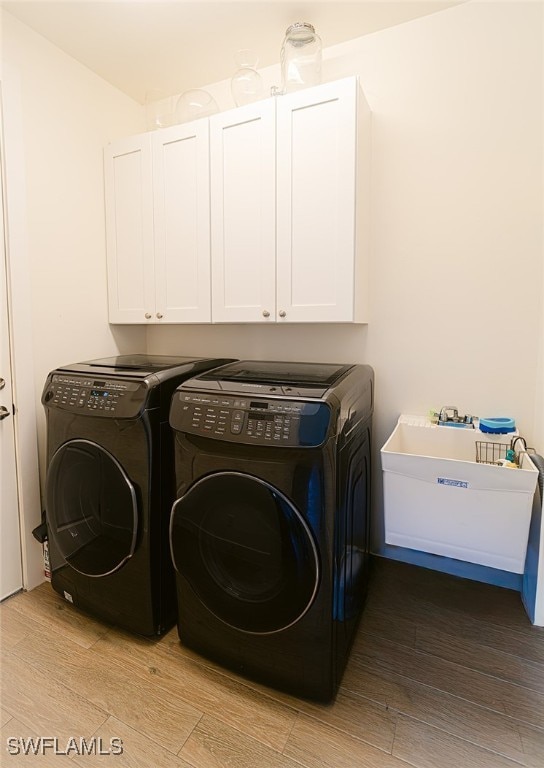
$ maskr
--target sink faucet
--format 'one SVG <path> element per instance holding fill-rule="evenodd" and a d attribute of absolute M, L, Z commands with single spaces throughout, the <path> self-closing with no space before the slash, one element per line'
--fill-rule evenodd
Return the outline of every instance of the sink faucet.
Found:
<path fill-rule="evenodd" d="M 447 422 L 449 417 L 448 416 L 448 412 L 452 411 L 452 420 L 458 420 L 458 409 L 453 406 L 444 406 L 441 410 L 439 416 L 439 420 L 443 422 Z"/>

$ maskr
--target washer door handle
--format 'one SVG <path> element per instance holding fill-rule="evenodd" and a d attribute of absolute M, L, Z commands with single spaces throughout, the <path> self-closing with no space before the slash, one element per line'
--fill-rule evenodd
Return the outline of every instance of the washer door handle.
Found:
<path fill-rule="evenodd" d="M 10 415 L 10 411 L 6 408 L 4 406 L 0 406 L 0 420 L 2 420 L 6 418 Z"/>

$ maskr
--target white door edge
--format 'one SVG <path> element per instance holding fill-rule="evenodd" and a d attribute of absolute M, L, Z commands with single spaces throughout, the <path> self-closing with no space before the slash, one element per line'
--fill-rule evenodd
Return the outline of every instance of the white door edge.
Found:
<path fill-rule="evenodd" d="M 12 352 L 13 399 L 16 409 L 14 417 L 17 475 L 20 515 L 21 551 L 24 589 L 32 589 L 44 580 L 42 548 L 32 535 L 32 531 L 41 521 L 41 508 L 37 440 L 36 400 L 32 336 L 30 268 L 26 224 L 26 202 L 21 91 L 19 73 L 3 61 L 2 82 L 3 121 L 7 259 L 7 279 L 10 298 L 10 317 Z"/>

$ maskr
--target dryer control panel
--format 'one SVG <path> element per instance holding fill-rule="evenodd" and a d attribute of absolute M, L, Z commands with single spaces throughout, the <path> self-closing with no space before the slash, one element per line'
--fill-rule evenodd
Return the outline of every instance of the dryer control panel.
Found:
<path fill-rule="evenodd" d="M 325 402 L 308 402 L 278 399 L 257 399 L 206 392 L 201 393 L 178 390 L 173 399 L 170 414 L 170 425 L 178 431 L 231 442 L 288 447 L 311 447 L 321 445 L 325 440 L 329 426 L 331 410 Z"/>
<path fill-rule="evenodd" d="M 88 415 L 108 416 L 118 418 L 137 417 L 147 396 L 147 388 L 145 384 L 115 379 L 110 380 L 78 377 L 61 374 L 53 374 L 46 384 L 42 398 L 43 404 L 49 407 L 56 407 Z"/>

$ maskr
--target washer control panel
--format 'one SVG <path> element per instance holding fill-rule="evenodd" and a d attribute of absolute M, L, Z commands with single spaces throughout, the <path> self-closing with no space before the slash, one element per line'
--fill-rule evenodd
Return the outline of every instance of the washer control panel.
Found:
<path fill-rule="evenodd" d="M 283 447 L 320 445 L 324 441 L 330 419 L 330 410 L 327 404 L 320 402 L 306 402 L 291 400 L 255 399 L 205 392 L 199 393 L 180 390 L 174 395 L 170 415 L 170 423 L 177 431 L 240 443 L 279 446 Z"/>
<path fill-rule="evenodd" d="M 135 416 L 140 410 L 146 395 L 147 388 L 141 383 L 120 380 L 84 378 L 61 374 L 53 374 L 46 384 L 42 399 L 43 405 L 75 411 L 89 415 L 98 415 L 120 417 Z"/>

